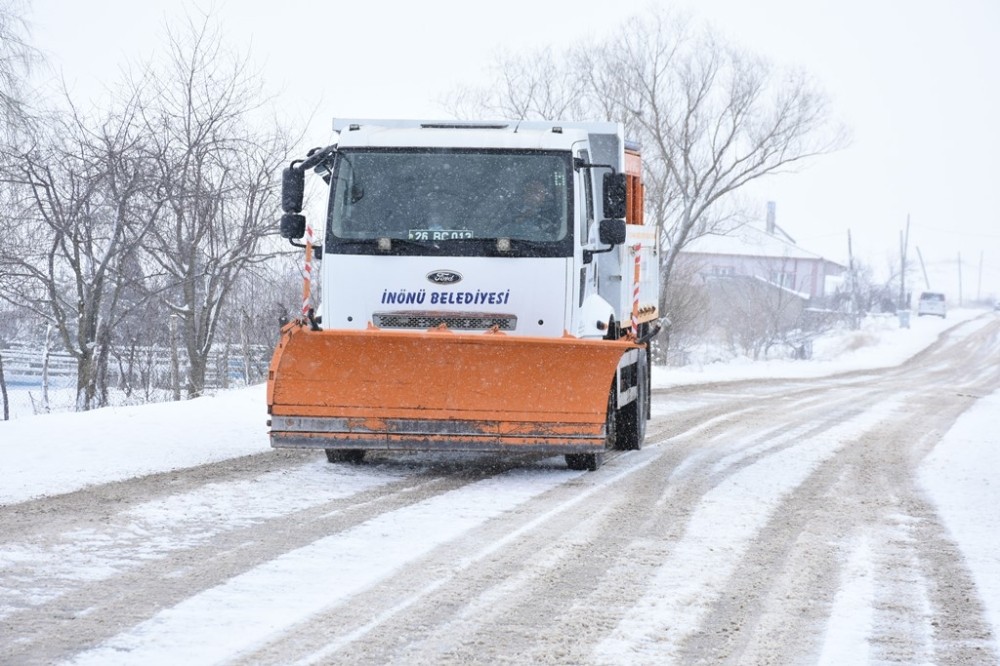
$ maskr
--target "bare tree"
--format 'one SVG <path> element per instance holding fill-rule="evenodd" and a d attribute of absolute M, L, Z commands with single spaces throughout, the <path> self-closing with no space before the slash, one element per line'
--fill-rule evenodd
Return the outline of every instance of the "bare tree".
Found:
<path fill-rule="evenodd" d="M 655 218 L 664 248 L 661 273 L 666 284 L 679 252 L 688 242 L 705 233 L 724 231 L 737 225 L 732 195 L 751 181 L 787 170 L 809 158 L 835 150 L 846 142 L 846 133 L 834 122 L 826 96 L 804 72 L 778 71 L 762 59 L 726 42 L 710 29 L 696 28 L 688 18 L 662 10 L 654 9 L 631 19 L 604 42 L 580 44 L 558 60 L 548 50 L 526 59 L 501 55 L 493 81 L 475 95 L 466 90 L 460 97 L 466 105 L 452 105 L 452 110 L 467 113 L 477 100 L 480 111 L 505 113 L 514 118 L 554 118 L 554 112 L 570 114 L 568 119 L 599 118 L 623 122 L 629 134 L 643 143 L 649 214 Z M 549 75 L 530 74 L 534 61 Z M 557 105 L 547 103 L 552 99 L 573 101 Z"/>
<path fill-rule="evenodd" d="M 496 54 L 490 72 L 493 83 L 485 87 L 459 85 L 442 99 L 442 103 L 452 114 L 461 117 L 486 115 L 499 118 L 516 120 L 535 119 L 555 120 L 579 117 L 585 113 L 582 104 L 584 100 L 586 81 L 566 63 L 573 57 L 571 53 L 555 54 L 551 47 L 545 47 L 524 55 L 501 51 Z"/>
<path fill-rule="evenodd" d="M 466 89 L 452 99 L 451 111 L 464 116 L 475 112 L 500 113 L 512 118 L 556 119 L 561 112 L 567 120 L 596 118 L 624 123 L 627 135 L 642 142 L 647 215 L 655 223 L 663 250 L 660 256 L 661 297 L 660 312 L 669 313 L 668 299 L 680 293 L 669 286 L 679 252 L 691 241 L 704 234 L 731 232 L 746 219 L 736 195 L 751 181 L 790 170 L 809 159 L 845 146 L 848 133 L 834 120 L 826 95 L 804 72 L 778 70 L 765 61 L 726 41 L 709 28 L 696 27 L 686 16 L 655 8 L 626 22 L 601 43 L 581 43 L 557 58 L 548 50 L 523 58 L 500 55 L 493 80 L 476 94 Z M 661 354 L 669 347 L 669 326 L 660 335 Z M 536 74 L 531 65 L 540 63 Z"/>
<path fill-rule="evenodd" d="M 8 226 L 9 243 L 0 249 L 0 298 L 43 317 L 52 324 L 63 346 L 77 361 L 77 409 L 86 410 L 106 403 L 106 365 L 115 327 L 123 315 L 119 300 L 127 285 L 122 269 L 136 250 L 136 244 L 155 216 L 158 205 L 149 201 L 149 181 L 141 162 L 141 138 L 136 121 L 137 99 L 132 99 L 120 110 L 94 120 L 74 113 L 64 115 L 46 128 L 46 137 L 37 139 L 30 149 L 20 154 L 7 154 L 5 181 L 19 193 L 15 215 L 20 223 Z"/>
<path fill-rule="evenodd" d="M 28 113 L 24 83 L 32 68 L 41 61 L 40 54 L 27 41 L 27 25 L 23 17 L 26 10 L 26 3 L 19 0 L 0 0 L 0 169 L 3 168 L 5 158 L 13 144 L 26 133 L 30 120 Z M 13 215 L 13 190 L 8 184 L 0 183 L 0 250 L 12 247 L 13 236 L 11 231 L 18 222 L 17 217 Z M 12 307 L 1 319 L 13 318 L 18 315 L 18 311 Z M 0 384 L 4 381 L 1 369 Z M 1 272 L 0 281 L 4 278 Z M 0 272 L 4 270 L 0 265 Z"/>
<path fill-rule="evenodd" d="M 116 375 L 125 394 L 151 394 L 162 369 L 161 350 L 177 336 L 189 367 L 186 373 L 189 396 L 202 392 L 212 346 L 220 327 L 233 327 L 223 335 L 244 350 L 258 347 L 259 322 L 266 319 L 273 336 L 274 308 L 253 308 L 271 298 L 260 295 L 261 280 L 240 283 L 245 270 L 277 253 L 277 247 L 260 243 L 272 230 L 276 175 L 291 142 L 262 113 L 261 79 L 247 68 L 247 58 L 226 54 L 218 31 L 210 30 L 210 17 L 168 34 L 168 63 L 159 69 L 146 68 L 126 83 L 126 94 L 111 100 L 115 110 L 97 116 L 80 114 L 69 99 L 67 109 L 28 119 L 21 82 L 35 55 L 25 40 L 19 0 L 0 0 L 0 115 L 5 121 L 0 154 L 0 296 L 20 320 L 37 317 L 52 324 L 60 345 L 77 359 L 79 410 L 107 403 L 110 378 Z M 223 318 L 228 299 L 235 288 L 248 293 L 237 316 Z"/>
<path fill-rule="evenodd" d="M 721 276 L 710 280 L 711 300 L 714 312 L 712 319 L 717 322 L 728 344 L 734 351 L 739 350 L 756 360 L 775 346 L 788 350 L 792 350 L 797 358 L 805 356 L 807 340 L 801 331 L 805 299 L 785 288 L 760 278 L 748 276 Z"/>
<path fill-rule="evenodd" d="M 223 313 L 219 335 L 225 358 L 233 362 L 232 369 L 238 368 L 235 360 L 239 359 L 238 370 L 243 383 L 252 383 L 265 379 L 272 350 L 278 339 L 279 322 L 291 320 L 301 297 L 301 278 L 300 255 L 296 252 L 293 256 L 277 256 L 265 263 L 257 264 L 242 273 L 231 294 L 230 303 Z"/>
<path fill-rule="evenodd" d="M 804 160 L 833 151 L 846 143 L 846 133 L 833 121 L 827 97 L 804 72 L 775 70 L 768 62 L 724 41 L 709 29 L 695 29 L 690 22 L 659 10 L 627 22 L 620 48 L 607 50 L 606 68 L 626 82 L 632 107 L 627 110 L 641 131 L 646 158 L 666 205 L 661 211 L 670 217 L 657 219 L 666 249 L 661 272 L 667 282 L 679 251 L 692 239 L 706 233 L 723 231 L 732 224 L 731 195 L 754 180 L 791 169 Z"/>
<path fill-rule="evenodd" d="M 275 207 L 276 177 L 280 162 L 288 152 L 288 142 L 280 130 L 255 128 L 252 120 L 264 102 L 259 76 L 249 69 L 247 57 L 226 53 L 218 31 L 207 17 L 200 25 L 191 21 L 179 32 L 169 32 L 169 57 L 165 68 L 151 70 L 151 85 L 159 93 L 144 105 L 146 130 L 156 144 L 151 155 L 165 205 L 164 214 L 143 242 L 149 262 L 157 268 L 147 279 L 148 287 L 180 322 L 180 335 L 189 363 L 187 393 L 190 398 L 203 393 L 209 356 L 225 306 L 242 271 L 270 255 L 261 240 L 273 232 L 272 214 Z"/>
<path fill-rule="evenodd" d="M 27 120 L 27 113 L 24 86 L 24 80 L 31 68 L 41 60 L 40 55 L 26 40 L 27 26 L 24 20 L 25 3 L 19 0 L 0 0 L 0 121 L 7 138 Z"/>
<path fill-rule="evenodd" d="M 870 313 L 877 312 L 888 313 L 896 311 L 899 276 L 899 265 L 890 258 L 887 263 L 888 277 L 881 279 L 877 277 L 875 268 L 869 263 L 854 257 L 844 283 L 829 298 L 831 307 L 849 314 L 855 329 L 860 326 L 860 319 Z"/>
<path fill-rule="evenodd" d="M 703 274 L 704 268 L 703 263 L 695 258 L 677 264 L 670 283 L 666 287 L 667 292 L 664 297 L 665 307 L 664 312 L 670 312 L 666 328 L 668 333 L 654 340 L 653 351 L 653 362 L 660 364 L 683 365 L 687 357 L 686 348 L 705 342 L 705 331 L 710 329 L 712 324 L 708 292 Z"/>

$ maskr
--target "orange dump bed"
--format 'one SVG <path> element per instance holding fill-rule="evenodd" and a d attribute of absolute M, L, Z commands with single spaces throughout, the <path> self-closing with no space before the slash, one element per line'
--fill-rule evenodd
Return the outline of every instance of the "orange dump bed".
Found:
<path fill-rule="evenodd" d="M 313 331 L 297 322 L 286 326 L 271 362 L 267 396 L 271 421 L 271 442 L 274 447 L 423 450 L 592 452 L 604 449 L 605 423 L 609 392 L 619 359 L 635 344 L 624 340 L 616 341 L 517 337 L 499 333 L 471 334 L 437 330 L 420 332 L 374 329 L 362 331 Z"/>

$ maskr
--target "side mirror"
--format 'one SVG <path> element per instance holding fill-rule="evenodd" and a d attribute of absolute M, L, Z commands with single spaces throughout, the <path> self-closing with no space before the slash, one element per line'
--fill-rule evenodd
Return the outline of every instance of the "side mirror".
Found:
<path fill-rule="evenodd" d="M 623 244 L 626 240 L 626 222 L 622 219 L 602 219 L 599 224 L 599 239 L 602 244 L 613 245 L 618 245 Z"/>
<path fill-rule="evenodd" d="M 605 173 L 603 177 L 603 207 L 604 217 L 609 218 L 625 218 L 627 209 L 626 202 L 626 194 L 627 190 L 626 181 L 626 174 L 619 172 L 614 173 Z"/>
<path fill-rule="evenodd" d="M 304 182 L 305 178 L 304 171 L 294 164 L 284 169 L 282 173 L 282 211 L 287 214 L 301 212 L 304 198 Z M 284 226 L 284 217 L 282 223 Z"/>
<path fill-rule="evenodd" d="M 280 223 L 280 233 L 283 238 L 290 240 L 294 240 L 302 238 L 305 234 L 306 220 L 305 216 L 297 213 L 286 212 L 281 218 Z"/>

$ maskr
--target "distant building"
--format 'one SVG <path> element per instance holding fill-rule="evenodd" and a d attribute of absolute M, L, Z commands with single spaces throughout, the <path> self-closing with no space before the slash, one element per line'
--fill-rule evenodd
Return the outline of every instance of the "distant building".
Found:
<path fill-rule="evenodd" d="M 799 247 L 791 237 L 775 223 L 775 205 L 769 201 L 767 217 L 763 225 L 746 224 L 725 235 L 713 234 L 700 237 L 691 242 L 679 253 L 677 261 L 678 268 L 689 274 L 696 273 L 708 282 L 715 278 L 738 278 L 762 282 L 807 301 L 828 295 L 827 282 L 829 278 L 838 278 L 844 274 L 846 267 Z"/>

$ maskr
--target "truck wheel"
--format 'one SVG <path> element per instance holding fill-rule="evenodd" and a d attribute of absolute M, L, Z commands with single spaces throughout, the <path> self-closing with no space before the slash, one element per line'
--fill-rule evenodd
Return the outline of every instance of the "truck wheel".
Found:
<path fill-rule="evenodd" d="M 567 467 L 572 470 L 581 471 L 596 471 L 603 463 L 604 457 L 604 453 L 596 453 L 592 454 L 566 454 L 565 456 Z"/>
<path fill-rule="evenodd" d="M 353 449 L 325 449 L 327 460 L 331 463 L 338 463 L 342 462 L 356 464 L 363 462 L 365 455 L 365 450 Z"/>
<path fill-rule="evenodd" d="M 647 416 L 647 395 L 649 391 L 648 371 L 646 350 L 640 350 L 638 360 L 636 364 L 637 380 L 637 395 L 635 400 L 618 410 L 617 418 L 616 439 L 613 447 L 619 450 L 637 450 L 641 449 L 645 436 Z"/>
<path fill-rule="evenodd" d="M 565 454 L 566 465 L 570 470 L 585 471 L 595 471 L 600 468 L 604 461 L 604 452 L 585 454 Z M 614 381 L 611 386 L 606 414 L 606 427 L 605 450 L 613 449 L 617 439 L 616 396 L 616 385 Z"/>

